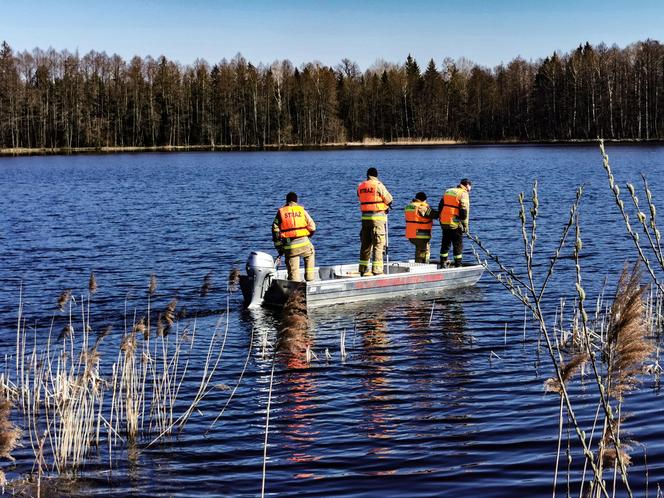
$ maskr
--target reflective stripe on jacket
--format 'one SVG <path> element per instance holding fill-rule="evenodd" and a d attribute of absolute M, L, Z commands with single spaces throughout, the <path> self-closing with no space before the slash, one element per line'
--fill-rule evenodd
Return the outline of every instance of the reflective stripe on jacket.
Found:
<path fill-rule="evenodd" d="M 310 235 L 310 234 L 304 208 L 298 205 L 287 205 L 279 209 L 278 214 L 280 220 L 279 229 L 280 231 L 279 236 L 281 239 L 305 237 Z"/>
<path fill-rule="evenodd" d="M 411 239 L 431 239 L 431 234 L 433 221 L 429 218 L 421 215 L 420 212 L 431 212 L 427 202 L 414 199 L 412 202 L 405 207 L 406 228 L 405 233 L 406 238 Z"/>
<path fill-rule="evenodd" d="M 442 201 L 442 207 L 439 218 L 441 224 L 455 228 L 463 221 L 459 219 L 461 200 L 465 192 L 464 188 L 458 187 L 454 188 L 451 188 L 445 191 Z"/>
<path fill-rule="evenodd" d="M 357 189 L 358 196 L 363 220 L 385 219 L 385 213 L 388 208 L 388 206 L 379 191 L 379 186 L 383 186 L 380 182 L 374 178 L 370 178 L 360 184 Z"/>

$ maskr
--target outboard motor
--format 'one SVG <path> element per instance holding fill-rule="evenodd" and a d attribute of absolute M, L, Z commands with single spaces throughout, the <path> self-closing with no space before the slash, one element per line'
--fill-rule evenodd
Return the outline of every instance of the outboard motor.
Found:
<path fill-rule="evenodd" d="M 263 252 L 256 251 L 252 251 L 249 256 L 246 265 L 246 270 L 249 283 L 245 292 L 243 292 L 246 306 L 250 308 L 260 306 L 262 302 L 263 296 L 267 289 L 266 280 L 268 276 L 275 272 L 274 264 L 274 260 L 271 255 Z"/>

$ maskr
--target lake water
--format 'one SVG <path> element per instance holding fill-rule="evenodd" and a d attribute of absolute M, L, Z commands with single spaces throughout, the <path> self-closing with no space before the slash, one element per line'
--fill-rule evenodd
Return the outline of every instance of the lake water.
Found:
<path fill-rule="evenodd" d="M 412 258 L 412 246 L 403 236 L 402 208 L 422 189 L 436 205 L 443 190 L 464 177 L 473 179 L 471 230 L 512 267 L 523 267 L 517 195 L 539 181 L 539 269 L 547 262 L 559 239 L 578 185 L 586 184 L 580 211 L 583 241 L 582 272 L 589 299 L 598 296 L 607 278 L 612 291 L 624 262 L 636 257 L 609 191 L 597 146 L 486 146 L 413 149 L 281 152 L 129 154 L 95 156 L 0 158 L 0 353 L 12 355 L 20 297 L 31 329 L 45 335 L 54 316 L 56 329 L 66 319 L 55 311 L 59 293 L 70 288 L 75 296 L 85 293 L 91 270 L 100 284 L 92 305 L 92 327 L 116 323 L 116 335 L 121 331 L 125 309 L 143 308 L 148 280 L 154 272 L 159 282 L 154 307 L 163 306 L 175 295 L 203 337 L 209 337 L 220 314 L 226 309 L 226 278 L 232 267 L 242 268 L 250 250 L 272 251 L 269 226 L 287 191 L 295 190 L 319 227 L 314 241 L 319 265 L 357 261 L 359 247 L 359 216 L 355 188 L 372 165 L 395 198 L 389 226 L 391 260 Z M 271 398 L 266 493 L 273 496 L 551 496 L 558 426 L 558 397 L 543 392 L 543 382 L 553 374 L 549 358 L 537 342 L 537 332 L 521 306 L 486 273 L 475 288 L 430 301 L 412 298 L 311 311 L 311 346 L 318 359 L 306 365 L 301 358 L 277 356 Z M 273 344 L 280 315 L 272 311 L 244 311 L 238 293 L 231 294 L 228 338 L 215 382 L 235 387 L 248 354 L 247 370 L 226 412 L 209 432 L 209 426 L 230 395 L 226 390 L 213 391 L 203 402 L 180 437 L 142 451 L 121 453 L 110 471 L 107 460 L 91 458 L 67 493 L 85 496 L 260 496 L 265 418 L 272 360 L 260 350 L 265 337 Z M 625 401 L 625 409 L 633 414 L 623 427 L 640 445 L 633 445 L 630 481 L 636 496 L 655 495 L 658 484 L 664 484 L 664 427 L 659 421 L 662 396 L 650 376 Z M 657 207 L 664 210 L 664 148 L 655 146 L 608 146 L 616 181 L 638 183 L 641 171 L 649 178 Z M 574 297 L 574 272 L 569 247 L 547 293 L 546 310 L 553 324 L 560 299 Z M 589 422 L 595 413 L 593 384 L 589 380 L 572 385 L 581 418 Z M 34 457 L 26 439 L 9 476 L 30 471 Z M 203 298 L 198 293 L 204 277 L 212 271 L 213 292 Z M 347 358 L 339 356 L 340 331 L 346 331 Z M 432 254 L 438 254 L 440 230 L 435 226 Z M 561 475 L 558 493 L 564 497 L 565 479 Z M 578 475 L 573 475 L 572 488 L 578 496 Z M 464 260 L 473 260 L 468 240 Z"/>

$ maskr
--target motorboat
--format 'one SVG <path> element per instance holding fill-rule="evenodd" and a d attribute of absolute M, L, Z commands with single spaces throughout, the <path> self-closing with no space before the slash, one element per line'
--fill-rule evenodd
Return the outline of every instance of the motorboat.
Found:
<path fill-rule="evenodd" d="M 475 285 L 482 275 L 485 268 L 479 264 L 440 268 L 434 263 L 417 263 L 413 261 L 403 261 L 385 262 L 383 275 L 361 276 L 358 271 L 358 264 L 344 264 L 316 267 L 315 271 L 316 277 L 313 281 L 303 282 L 291 281 L 287 279 L 287 269 L 277 269 L 274 258 L 268 252 L 252 251 L 246 264 L 246 275 L 240 275 L 240 285 L 246 306 L 250 308 L 262 306 L 282 307 L 290 295 L 297 289 L 303 290 L 308 308 L 396 297 L 415 294 L 429 295 L 434 297 L 438 294 Z"/>

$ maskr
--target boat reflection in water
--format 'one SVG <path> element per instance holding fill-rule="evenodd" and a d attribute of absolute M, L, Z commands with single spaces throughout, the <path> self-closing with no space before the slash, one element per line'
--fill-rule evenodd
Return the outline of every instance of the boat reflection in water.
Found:
<path fill-rule="evenodd" d="M 423 444 L 429 447 L 440 447 L 449 438 L 465 437 L 471 443 L 476 440 L 473 418 L 468 415 L 472 401 L 466 386 L 473 376 L 470 364 L 474 343 L 464 311 L 464 301 L 481 298 L 482 290 L 470 289 L 436 301 L 411 298 L 390 299 L 371 303 L 359 303 L 307 310 L 299 297 L 294 314 L 290 306 L 280 310 L 258 308 L 248 310 L 256 329 L 269 336 L 273 345 L 268 354 L 275 364 L 270 427 L 272 466 L 287 465 L 294 478 L 311 479 L 323 477 L 322 471 L 340 446 L 357 456 L 352 472 L 366 476 L 399 474 L 408 466 L 401 456 L 403 448 Z M 337 381 L 347 387 L 345 395 L 332 398 L 321 387 Z M 339 334 L 347 333 L 347 358 L 339 354 Z M 427 463 L 427 471 L 448 472 L 443 463 L 432 460 Z M 330 416 L 340 424 L 333 434 L 325 430 Z M 455 455 L 467 459 L 466 451 L 456 449 Z M 352 450 L 347 447 L 348 441 L 357 441 Z"/>

